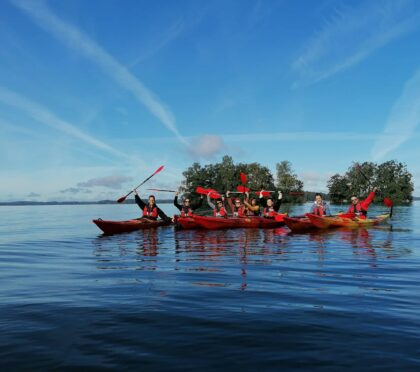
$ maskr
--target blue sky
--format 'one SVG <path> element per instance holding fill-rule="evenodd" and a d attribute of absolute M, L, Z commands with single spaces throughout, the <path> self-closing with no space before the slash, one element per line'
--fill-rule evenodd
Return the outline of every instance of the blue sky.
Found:
<path fill-rule="evenodd" d="M 92 200 L 118 198 L 163 164 L 166 169 L 150 183 L 150 187 L 177 187 L 182 179 L 182 172 L 195 161 L 203 163 L 219 161 L 224 154 L 232 155 L 236 162 L 260 162 L 274 171 L 276 162 L 289 159 L 308 190 L 326 190 L 326 182 L 333 173 L 343 173 L 353 161 L 384 161 L 392 159 L 405 162 L 414 176 L 416 195 L 420 195 L 419 131 L 420 113 L 420 2 L 414 0 L 382 1 L 279 1 L 218 1 L 68 1 L 4 0 L 0 7 L 0 200 Z"/>

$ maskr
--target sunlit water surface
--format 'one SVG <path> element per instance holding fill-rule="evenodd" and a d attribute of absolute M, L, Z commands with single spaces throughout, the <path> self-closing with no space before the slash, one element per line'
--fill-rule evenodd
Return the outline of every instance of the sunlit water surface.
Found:
<path fill-rule="evenodd" d="M 404 369 L 420 369 L 420 203 L 408 207 L 396 207 L 391 224 L 367 230 L 335 231 L 319 234 L 290 234 L 287 228 L 270 230 L 178 231 L 170 227 L 105 237 L 91 222 L 91 218 L 126 219 L 140 214 L 135 205 L 0 207 L 0 366 L 12 369 L 40 369 L 90 367 L 157 370 L 235 369 L 250 370 L 289 369 L 293 368 L 342 370 L 356 368 L 365 370 Z M 308 206 L 299 206 L 290 211 L 298 215 Z M 168 213 L 175 213 L 172 205 L 161 205 Z M 384 211 L 383 207 L 375 207 L 370 215 Z"/>

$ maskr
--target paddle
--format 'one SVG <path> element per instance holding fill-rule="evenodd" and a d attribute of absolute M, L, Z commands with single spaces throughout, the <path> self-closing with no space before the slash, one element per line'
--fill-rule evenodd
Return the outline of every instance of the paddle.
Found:
<path fill-rule="evenodd" d="M 238 187 L 237 185 L 237 191 L 240 193 L 244 193 L 249 192 L 249 188 L 248 188 L 243 185 L 239 185 Z"/>
<path fill-rule="evenodd" d="M 198 186 L 196 189 L 196 192 L 203 195 L 209 195 L 211 199 L 212 198 L 215 199 L 221 198 L 221 197 L 220 193 L 213 189 L 206 189 L 202 187 Z"/>
<path fill-rule="evenodd" d="M 146 190 L 148 190 L 162 192 L 169 192 L 173 193 L 178 192 L 174 190 L 158 189 L 150 188 Z"/>
<path fill-rule="evenodd" d="M 140 184 L 135 188 L 132 190 L 127 194 L 125 196 L 121 197 L 116 201 L 119 203 L 120 203 L 124 202 L 129 195 L 133 193 L 133 191 L 137 189 L 145 183 L 155 175 L 161 171 L 164 167 L 163 165 L 159 167 L 152 175 L 147 178 Z"/>

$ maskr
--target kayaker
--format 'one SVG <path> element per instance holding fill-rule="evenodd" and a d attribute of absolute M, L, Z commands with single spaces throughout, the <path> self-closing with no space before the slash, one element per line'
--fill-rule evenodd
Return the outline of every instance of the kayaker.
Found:
<path fill-rule="evenodd" d="M 366 199 L 362 201 L 359 201 L 358 197 L 356 195 L 352 195 L 351 198 L 351 204 L 349 208 L 347 213 L 354 214 L 359 218 L 366 219 L 367 217 L 367 212 L 370 205 L 374 198 L 377 187 L 374 187 L 372 191 L 371 191 Z"/>
<path fill-rule="evenodd" d="M 241 198 L 235 197 L 233 202 L 231 197 L 229 197 L 230 191 L 227 191 L 226 195 L 227 197 L 228 203 L 231 209 L 233 217 L 244 217 L 247 215 L 246 212 L 245 207 L 242 203 L 240 199 Z"/>
<path fill-rule="evenodd" d="M 175 197 L 173 202 L 175 206 L 180 212 L 180 216 L 183 217 L 190 217 L 193 215 L 193 211 L 201 207 L 203 203 L 203 195 L 201 195 L 201 197 L 198 203 L 194 205 L 190 203 L 190 199 L 188 198 L 184 198 L 183 203 L 182 205 L 178 203 L 178 198 L 179 192 L 176 192 Z"/>
<path fill-rule="evenodd" d="M 213 215 L 216 217 L 223 217 L 227 218 L 228 216 L 227 212 L 224 206 L 224 198 L 223 196 L 220 198 L 216 200 L 216 205 L 211 201 L 210 194 L 207 195 L 207 200 L 208 204 L 213 210 Z"/>
<path fill-rule="evenodd" d="M 263 197 L 263 194 L 261 190 L 260 195 L 261 205 L 264 207 L 263 212 L 263 217 L 268 218 L 275 218 L 275 217 L 278 213 L 279 209 L 281 205 L 282 197 L 282 193 L 280 190 L 278 193 L 278 197 L 275 203 L 272 197 L 267 198 L 266 201 Z"/>
<path fill-rule="evenodd" d="M 249 192 L 246 192 L 246 198 L 244 201 L 244 203 L 247 209 L 247 215 L 250 216 L 259 216 L 260 214 L 260 206 L 258 203 L 257 198 L 254 197 L 249 200 Z"/>
<path fill-rule="evenodd" d="M 331 215 L 328 203 L 323 200 L 321 194 L 317 193 L 315 196 L 315 199 L 313 205 L 312 205 L 309 213 L 314 214 L 320 216 Z"/>
<path fill-rule="evenodd" d="M 140 208 L 143 212 L 143 214 L 142 218 L 146 218 L 150 220 L 157 220 L 158 217 L 165 221 L 172 221 L 172 219 L 167 216 L 156 204 L 155 197 L 154 195 L 150 195 L 148 199 L 148 204 L 145 203 L 139 196 L 137 190 L 133 190 L 133 191 L 135 195 L 135 201 L 136 203 Z"/>

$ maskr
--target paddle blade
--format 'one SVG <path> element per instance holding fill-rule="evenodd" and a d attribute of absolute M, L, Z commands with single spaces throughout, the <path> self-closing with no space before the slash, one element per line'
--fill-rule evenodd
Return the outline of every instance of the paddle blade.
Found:
<path fill-rule="evenodd" d="M 391 199 L 386 197 L 383 200 L 384 204 L 388 207 L 391 208 L 393 205 L 393 203 Z"/>
<path fill-rule="evenodd" d="M 117 203 L 122 203 L 126 200 L 126 196 L 122 196 L 124 197 L 120 197 L 117 201 Z"/>
<path fill-rule="evenodd" d="M 270 195 L 270 191 L 262 191 L 262 196 L 265 197 L 269 197 Z M 257 192 L 253 192 L 259 196 L 260 195 L 260 191 L 255 191 Z"/>
<path fill-rule="evenodd" d="M 208 194 L 208 190 L 202 187 L 198 186 L 196 189 L 196 193 L 204 195 L 207 195 Z"/>
<path fill-rule="evenodd" d="M 249 188 L 246 187 L 242 185 L 238 185 L 240 186 L 237 186 L 237 191 L 241 193 L 249 192 Z"/>
<path fill-rule="evenodd" d="M 291 191 L 290 193 L 289 191 L 289 195 L 297 196 L 304 195 L 304 192 L 295 192 Z"/>
<path fill-rule="evenodd" d="M 164 167 L 163 165 L 159 167 L 153 174 L 153 176 L 160 172 Z"/>
<path fill-rule="evenodd" d="M 216 199 L 220 199 L 221 197 L 221 196 L 218 192 L 214 191 L 210 191 L 208 195 L 211 197 L 209 198 Z"/>
<path fill-rule="evenodd" d="M 241 172 L 240 175 L 241 181 L 244 186 L 247 182 L 247 178 L 246 174 Z"/>

